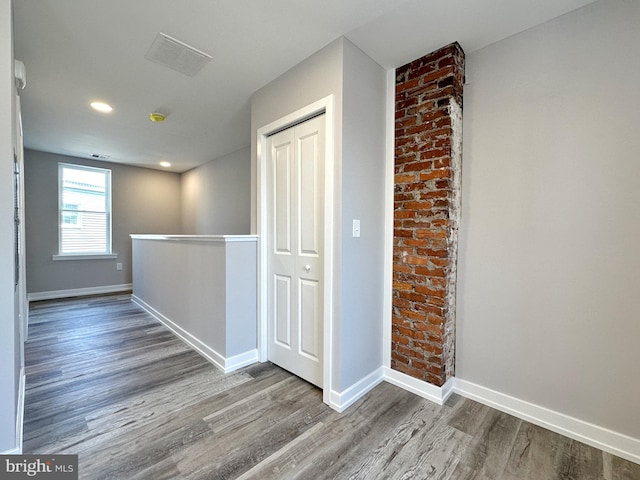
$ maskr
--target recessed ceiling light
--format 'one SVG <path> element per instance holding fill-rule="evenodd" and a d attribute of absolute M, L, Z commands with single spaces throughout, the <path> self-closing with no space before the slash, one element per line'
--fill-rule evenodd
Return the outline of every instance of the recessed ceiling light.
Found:
<path fill-rule="evenodd" d="M 90 106 L 97 111 L 104 113 L 108 113 L 112 111 L 113 110 L 111 106 L 103 102 L 96 102 L 91 102 Z"/>
<path fill-rule="evenodd" d="M 161 163 L 160 161 L 160 166 L 167 168 L 171 166 L 171 163 L 167 161 L 162 161 Z"/>

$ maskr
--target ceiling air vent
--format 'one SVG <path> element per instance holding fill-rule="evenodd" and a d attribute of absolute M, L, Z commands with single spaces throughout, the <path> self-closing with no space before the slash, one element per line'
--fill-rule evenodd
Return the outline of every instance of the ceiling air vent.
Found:
<path fill-rule="evenodd" d="M 144 58 L 159 64 L 191 77 L 196 75 L 212 57 L 205 53 L 178 40 L 160 32 L 156 37 L 153 43 Z"/>

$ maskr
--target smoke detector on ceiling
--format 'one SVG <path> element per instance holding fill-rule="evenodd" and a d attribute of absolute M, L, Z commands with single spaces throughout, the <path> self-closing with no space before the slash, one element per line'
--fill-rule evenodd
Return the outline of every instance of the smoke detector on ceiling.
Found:
<path fill-rule="evenodd" d="M 212 56 L 182 42 L 161 32 L 157 34 L 153 43 L 145 56 L 146 59 L 167 67 L 188 76 L 193 77 L 211 60 Z"/>

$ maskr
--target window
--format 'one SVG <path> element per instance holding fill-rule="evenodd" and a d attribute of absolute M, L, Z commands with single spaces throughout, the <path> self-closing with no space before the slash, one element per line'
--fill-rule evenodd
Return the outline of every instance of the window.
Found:
<path fill-rule="evenodd" d="M 111 255 L 111 170 L 69 164 L 59 163 L 59 256 L 88 255 Z"/>

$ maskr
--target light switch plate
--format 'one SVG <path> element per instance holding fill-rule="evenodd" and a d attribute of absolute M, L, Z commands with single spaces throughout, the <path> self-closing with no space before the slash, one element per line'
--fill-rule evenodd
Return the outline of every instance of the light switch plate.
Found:
<path fill-rule="evenodd" d="M 353 231 L 352 236 L 355 238 L 359 238 L 361 235 L 360 219 L 354 219 L 353 222 Z"/>

